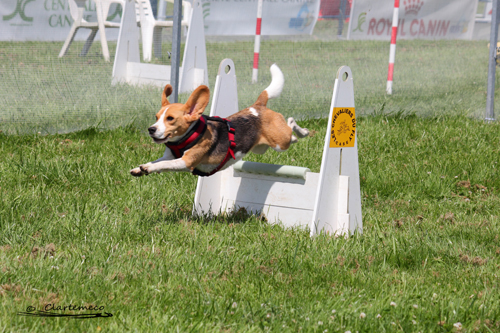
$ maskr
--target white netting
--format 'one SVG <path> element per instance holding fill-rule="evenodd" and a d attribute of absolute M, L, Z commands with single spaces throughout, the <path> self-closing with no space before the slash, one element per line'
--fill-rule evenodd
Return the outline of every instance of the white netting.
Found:
<path fill-rule="evenodd" d="M 398 40 L 394 80 L 393 95 L 388 97 L 385 93 L 389 52 L 389 37 L 382 41 L 358 40 L 346 40 L 350 2 L 342 0 L 332 1 L 322 0 L 321 12 L 326 17 L 346 15 L 340 30 L 337 17 L 318 20 L 312 35 L 263 36 L 261 42 L 259 80 L 257 84 L 251 84 L 254 44 L 254 36 L 206 36 L 207 59 L 210 88 L 213 88 L 220 60 L 230 58 L 235 62 L 240 108 L 249 106 L 270 81 L 269 65 L 276 62 L 285 74 L 285 88 L 280 98 L 269 103 L 271 107 L 287 116 L 292 115 L 299 118 L 324 117 L 328 114 L 336 71 L 342 65 L 349 65 L 353 71 L 357 113 L 364 114 L 380 110 L 414 112 L 420 115 L 461 114 L 480 116 L 484 112 L 488 59 L 487 40 Z M 110 62 L 105 62 L 98 35 L 85 57 L 79 56 L 90 30 L 82 30 L 64 57 L 58 57 L 73 20 L 67 0 L 17 0 L 17 4 L 0 4 L 3 23 L 14 29 L 25 29 L 42 17 L 47 18 L 55 25 L 61 25 L 62 35 L 46 36 L 47 32 L 37 31 L 37 35 L 57 41 L 10 41 L 13 31 L 0 30 L 0 116 L 0 130 L 9 133 L 44 132 L 68 132 L 92 126 L 108 128 L 132 124 L 143 126 L 151 121 L 160 105 L 160 87 L 111 86 L 111 79 L 118 29 L 107 29 Z M 171 51 L 171 29 L 165 29 L 162 36 L 162 57 L 152 59 L 153 63 L 170 65 L 167 51 Z M 108 15 L 115 22 L 119 22 L 121 14 L 120 6 L 112 5 Z M 85 0 L 88 8 L 84 17 L 90 21 L 95 19 L 95 7 L 90 0 Z M 39 13 L 28 10 L 37 3 L 49 11 Z M 172 5 L 168 3 L 166 16 L 171 15 Z M 485 3 L 480 3 L 478 14 L 484 11 Z M 267 23 L 264 10 L 263 27 Z M 181 95 L 181 101 L 186 101 L 186 95 Z M 338 11 L 343 4 L 345 11 Z"/>

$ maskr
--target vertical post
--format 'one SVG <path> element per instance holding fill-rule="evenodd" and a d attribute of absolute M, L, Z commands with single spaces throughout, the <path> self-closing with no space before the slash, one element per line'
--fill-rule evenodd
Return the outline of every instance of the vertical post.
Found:
<path fill-rule="evenodd" d="M 352 2 L 350 4 L 349 22 L 348 24 L 347 37 L 347 38 L 345 39 L 350 40 L 351 27 L 353 20 L 353 9 L 355 8 L 356 0 L 352 0 Z"/>
<path fill-rule="evenodd" d="M 394 0 L 394 9 L 393 16 L 392 29 L 390 49 L 390 54 L 389 61 L 388 74 L 386 90 L 387 94 L 392 94 L 392 89 L 393 77 L 394 67 L 396 48 L 396 42 L 398 25 L 399 7 L 399 0 Z"/>
<path fill-rule="evenodd" d="M 342 0 L 340 1 L 339 14 L 339 19 L 338 29 L 337 33 L 338 37 L 341 37 L 343 32 L 344 19 L 345 19 L 346 4 L 347 0 Z"/>
<path fill-rule="evenodd" d="M 256 31 L 254 47 L 254 57 L 253 66 L 252 79 L 252 83 L 256 83 L 258 78 L 259 55 L 260 51 L 260 40 L 261 30 L 262 16 L 262 12 L 263 0 L 258 0 L 257 13 Z"/>
<path fill-rule="evenodd" d="M 167 1 L 165 0 L 158 0 L 158 12 L 157 14 L 158 20 L 163 21 L 167 20 L 166 19 Z"/>
<path fill-rule="evenodd" d="M 172 45 L 171 78 L 171 83 L 173 90 L 172 94 L 170 98 L 172 103 L 178 103 L 179 80 L 180 81 L 179 75 L 180 57 L 181 26 L 182 14 L 182 0 L 175 0 L 174 3 L 173 20 Z"/>
<path fill-rule="evenodd" d="M 498 32 L 498 0 L 493 0 L 492 5 L 492 16 L 491 23 L 490 40 L 489 61 L 488 76 L 487 95 L 486 108 L 485 121 L 495 121 L 494 108 L 495 77 L 496 71 L 497 48 Z"/>
<path fill-rule="evenodd" d="M 156 18 L 160 21 L 164 21 L 166 12 L 166 0 L 151 0 L 151 4 L 155 19 Z M 154 55 L 157 59 L 162 57 L 162 28 L 157 28 L 153 30 L 153 37 Z"/>
<path fill-rule="evenodd" d="M 314 236 L 319 234 L 323 231 L 332 235 L 344 234 L 347 236 L 356 232 L 362 232 L 362 220 L 358 157 L 354 95 L 353 76 L 349 67 L 343 66 L 338 70 L 334 86 L 324 146 L 313 214 L 310 226 L 310 235 Z M 346 192 L 345 183 L 341 185 L 344 181 L 348 181 L 348 187 Z M 348 180 L 342 177 L 346 176 Z"/>

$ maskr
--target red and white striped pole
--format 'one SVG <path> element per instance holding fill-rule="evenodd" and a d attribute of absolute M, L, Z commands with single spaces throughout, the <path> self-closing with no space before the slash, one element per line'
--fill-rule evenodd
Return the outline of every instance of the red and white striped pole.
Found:
<path fill-rule="evenodd" d="M 387 94 L 392 94 L 392 89 L 393 77 L 394 67 L 396 48 L 396 40 L 398 27 L 399 5 L 399 0 L 394 0 L 394 7 L 392 27 L 391 40 L 390 48 L 389 65 L 388 72 L 387 85 L 386 90 Z"/>
<path fill-rule="evenodd" d="M 262 12 L 263 0 L 258 0 L 257 13 L 256 31 L 254 47 L 254 55 L 253 66 L 252 79 L 252 83 L 256 83 L 258 78 L 259 55 L 260 51 L 260 38 L 261 32 L 262 16 Z"/>

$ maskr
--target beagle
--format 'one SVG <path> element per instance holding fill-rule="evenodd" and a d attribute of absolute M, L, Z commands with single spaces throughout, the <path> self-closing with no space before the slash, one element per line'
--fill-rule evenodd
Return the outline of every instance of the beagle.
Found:
<path fill-rule="evenodd" d="M 190 96 L 185 104 L 179 103 L 170 104 L 167 98 L 172 92 L 172 86 L 167 84 L 162 95 L 162 107 L 156 115 L 157 120 L 152 126 L 148 128 L 149 134 L 155 143 L 167 145 L 163 157 L 155 161 L 140 165 L 129 172 L 136 177 L 156 172 L 177 171 L 191 172 L 196 175 L 207 176 L 224 169 L 241 159 L 250 151 L 261 155 L 270 147 L 276 151 L 281 152 L 286 150 L 300 138 L 306 137 L 310 133 L 307 129 L 299 127 L 293 118 L 286 120 L 281 114 L 273 111 L 266 107 L 268 100 L 280 96 L 284 83 L 284 75 L 275 63 L 270 69 L 272 78 L 271 84 L 259 95 L 257 100 L 253 105 L 234 114 L 225 119 L 214 117 L 209 117 L 202 115 L 209 101 L 209 88 L 203 85 L 198 87 Z"/>

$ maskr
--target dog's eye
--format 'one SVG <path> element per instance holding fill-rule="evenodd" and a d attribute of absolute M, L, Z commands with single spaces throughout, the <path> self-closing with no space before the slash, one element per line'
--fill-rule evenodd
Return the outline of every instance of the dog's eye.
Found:
<path fill-rule="evenodd" d="M 169 116 L 165 119 L 167 119 L 167 121 L 172 121 L 174 118 L 171 116 Z"/>

